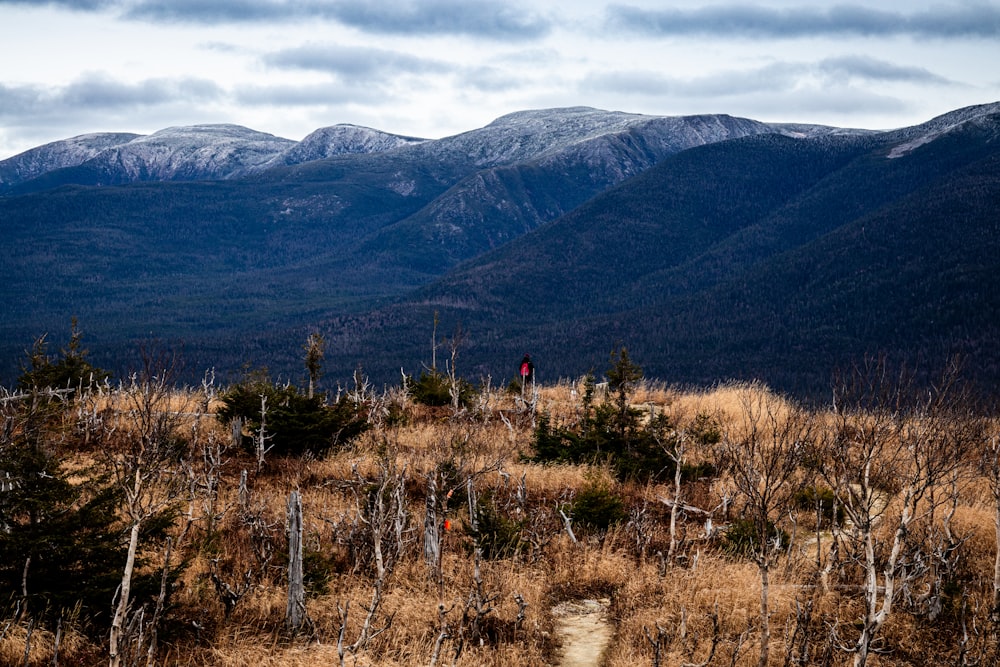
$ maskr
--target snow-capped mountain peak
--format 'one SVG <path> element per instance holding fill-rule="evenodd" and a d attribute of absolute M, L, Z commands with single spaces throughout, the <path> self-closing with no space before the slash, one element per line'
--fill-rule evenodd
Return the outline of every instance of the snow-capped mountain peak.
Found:
<path fill-rule="evenodd" d="M 1000 101 L 988 104 L 978 105 L 958 109 L 934 118 L 922 124 L 896 131 L 902 141 L 889 151 L 887 158 L 894 159 L 904 156 L 946 134 L 969 123 L 976 123 L 988 116 L 1000 114 Z"/>
<path fill-rule="evenodd" d="M 195 125 L 166 128 L 105 152 L 96 159 L 106 166 L 120 165 L 132 180 L 169 180 L 193 178 L 225 178 L 244 173 L 270 160 L 277 154 L 296 143 L 290 140 L 236 125 Z"/>
<path fill-rule="evenodd" d="M 6 160 L 0 162 L 0 188 L 28 180 L 57 169 L 76 166 L 95 157 L 105 150 L 130 142 L 143 136 L 135 133 L 91 133 L 53 142 L 31 149 Z"/>
<path fill-rule="evenodd" d="M 397 135 L 366 127 L 350 124 L 339 124 L 315 130 L 298 143 L 288 148 L 267 163 L 266 167 L 277 165 L 292 165 L 347 154 L 357 154 L 382 152 L 403 146 L 424 143 L 425 139 Z"/>

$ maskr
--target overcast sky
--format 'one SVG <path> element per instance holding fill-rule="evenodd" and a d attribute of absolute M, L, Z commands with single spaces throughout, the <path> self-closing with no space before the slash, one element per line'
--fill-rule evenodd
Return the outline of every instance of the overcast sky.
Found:
<path fill-rule="evenodd" d="M 794 121 L 876 129 L 913 125 L 960 106 L 1000 101 L 1000 0 L 843 0 L 762 0 L 755 2 L 668 0 L 574 0 L 567 2 L 480 0 L 56 0 L 48 2 L 0 0 L 0 159 L 50 141 L 96 131 L 152 132 L 172 125 L 235 123 L 298 141 L 316 128 L 350 122 L 404 135 L 438 138 L 483 126 L 500 115 L 522 109 L 581 105 L 657 115 L 726 113 L 767 121 Z"/>

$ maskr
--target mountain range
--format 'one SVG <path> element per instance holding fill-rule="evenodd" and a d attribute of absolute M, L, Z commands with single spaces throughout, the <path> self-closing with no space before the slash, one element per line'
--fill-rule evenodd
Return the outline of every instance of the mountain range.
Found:
<path fill-rule="evenodd" d="M 0 225 L 5 239 L 0 281 L 6 314 L 0 325 L 0 377 L 9 383 L 26 348 L 41 333 L 65 339 L 72 315 L 78 317 L 96 363 L 119 370 L 150 340 L 181 347 L 191 374 L 213 365 L 231 377 L 250 364 L 296 380 L 303 372 L 301 347 L 311 330 L 326 337 L 328 382 L 347 377 L 357 366 L 387 382 L 430 363 L 432 337 L 457 341 L 459 373 L 505 379 L 525 350 L 534 353 L 540 377 L 551 380 L 606 368 L 610 349 L 625 344 L 648 374 L 669 382 L 706 384 L 731 378 L 759 378 L 790 392 L 821 396 L 837 369 L 882 352 L 930 367 L 962 353 L 980 387 L 1000 380 L 1000 353 L 994 352 L 999 311 L 1000 103 L 963 108 L 913 127 L 881 132 L 797 124 L 775 124 L 724 115 L 661 117 L 579 108 L 525 111 L 503 116 L 485 127 L 440 140 L 417 139 L 344 124 L 322 129 L 297 142 L 235 126 L 170 128 L 150 135 L 92 134 L 49 144 L 0 162 Z"/>

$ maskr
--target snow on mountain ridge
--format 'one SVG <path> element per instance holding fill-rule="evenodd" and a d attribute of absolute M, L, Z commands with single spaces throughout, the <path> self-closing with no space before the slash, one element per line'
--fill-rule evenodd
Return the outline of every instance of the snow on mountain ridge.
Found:
<path fill-rule="evenodd" d="M 500 117 L 483 127 L 436 141 L 438 146 L 464 154 L 482 169 L 522 161 L 544 161 L 548 159 L 558 159 L 568 151 L 592 154 L 587 163 L 602 163 L 605 156 L 598 155 L 601 143 L 622 141 L 627 132 L 638 132 L 648 149 L 656 153 L 671 152 L 749 133 L 774 132 L 779 130 L 769 124 L 722 114 L 710 114 L 683 116 L 661 116 L 602 110 L 589 107 L 568 107 L 513 112 Z"/>
<path fill-rule="evenodd" d="M 988 104 L 978 105 L 958 109 L 939 116 L 919 125 L 894 131 L 893 134 L 898 135 L 902 141 L 891 149 L 886 157 L 892 160 L 908 154 L 919 147 L 929 143 L 943 135 L 970 122 L 975 122 L 986 116 L 1000 113 L 1000 101 Z"/>
<path fill-rule="evenodd" d="M 143 135 L 133 133 L 91 133 L 53 142 L 36 147 L 0 162 L 0 186 L 24 181 L 56 169 L 78 165 L 96 156 L 109 148 L 127 143 Z"/>
<path fill-rule="evenodd" d="M 274 166 L 300 163 L 348 153 L 373 153 L 425 142 L 425 139 L 396 135 L 356 125 L 342 124 L 316 130 L 299 142 L 233 124 L 201 124 L 188 126 L 172 126 L 148 135 L 128 134 L 84 135 L 39 147 L 0 162 L 0 187 L 11 187 L 53 171 L 85 165 L 103 175 L 99 182 L 118 183 L 157 180 L 176 180 L 227 179 L 263 171 Z"/>
<path fill-rule="evenodd" d="M 582 161 L 589 165 L 606 164 L 611 156 L 622 151 L 611 151 L 611 144 L 626 144 L 632 154 L 642 154 L 644 163 L 648 158 L 655 162 L 667 155 L 700 145 L 748 135 L 772 132 L 770 126 L 761 122 L 724 115 L 699 115 L 695 116 L 636 116 L 609 131 L 582 138 L 568 147 L 569 151 L 580 154 Z M 543 153 L 537 160 L 544 165 L 566 151 L 561 149 L 558 154 Z M 619 175 L 626 176 L 646 168 L 650 164 L 641 164 L 637 169 Z"/>
<path fill-rule="evenodd" d="M 497 215 L 516 221 L 514 227 L 531 229 L 566 212 L 595 194 L 651 167 L 669 155 L 697 146 L 750 135 L 772 133 L 773 129 L 766 123 L 723 115 L 681 116 L 649 116 L 578 108 L 509 114 L 483 129 L 455 137 L 466 148 L 478 149 L 477 155 L 498 162 L 478 170 L 428 205 L 422 215 L 437 241 L 445 245 L 483 242 L 472 238 L 482 230 L 488 236 L 487 243 L 502 243 L 514 232 L 512 227 L 495 224 Z M 544 173 L 550 183 L 560 181 L 558 196 L 549 196 L 542 187 L 537 198 L 531 194 L 531 187 L 524 197 L 511 192 L 508 183 L 523 183 L 520 177 L 508 176 L 521 165 L 528 166 L 528 179 Z"/>
<path fill-rule="evenodd" d="M 484 127 L 440 140 L 441 144 L 464 153 L 479 167 L 488 167 L 535 158 L 546 152 L 564 150 L 568 145 L 585 142 L 602 135 L 624 130 L 630 126 L 658 117 L 602 110 L 586 107 L 568 107 L 514 112 L 500 117 Z"/>
<path fill-rule="evenodd" d="M 591 142 L 621 142 L 618 136 L 634 127 L 663 125 L 661 138 L 643 137 L 659 145 L 675 141 L 673 124 L 692 123 L 667 116 L 653 116 L 583 107 L 519 111 L 499 117 L 485 127 L 437 140 L 427 140 L 396 135 L 356 125 L 342 124 L 318 129 L 298 143 L 237 125 L 201 125 L 169 127 L 149 135 L 131 135 L 131 140 L 114 145 L 96 154 L 65 153 L 49 170 L 86 163 L 103 173 L 108 182 L 192 179 L 227 179 L 260 172 L 275 166 L 297 164 L 344 154 L 381 152 L 398 148 L 419 149 L 428 160 L 459 158 L 481 168 L 541 159 L 547 154 L 554 159 L 572 147 L 580 154 L 591 153 L 585 161 L 599 170 L 608 167 L 609 150 Z M 624 165 L 615 179 L 639 171 Z M 691 138 L 677 141 L 683 147 L 700 142 Z M 30 178 L 47 170 L 36 169 Z M 687 127 L 686 134 L 698 133 Z M 19 177 L 7 182 L 27 180 Z M 652 152 L 660 153 L 661 145 Z"/>
<path fill-rule="evenodd" d="M 264 169 L 278 165 L 292 165 L 344 154 L 358 154 L 382 152 L 396 148 L 425 142 L 427 139 L 397 135 L 366 127 L 345 123 L 317 129 L 299 142 L 285 150 L 260 167 Z"/>
<path fill-rule="evenodd" d="M 52 182 L 92 182 L 125 183 L 139 180 L 228 179 L 261 172 L 276 166 L 291 165 L 347 154 L 367 154 L 399 149 L 410 151 L 411 159 L 460 162 L 481 169 L 529 161 L 561 160 L 568 151 L 597 172 L 610 168 L 614 181 L 648 167 L 648 157 L 750 133 L 774 132 L 805 139 L 844 134 L 883 134 L 899 142 L 889 157 L 898 157 L 972 119 L 1000 111 L 1000 102 L 955 110 L 917 126 L 886 132 L 847 129 L 792 123 L 766 123 L 724 115 L 660 116 L 601 110 L 583 106 L 519 111 L 500 116 L 484 127 L 440 139 L 430 140 L 402 136 L 352 124 L 339 124 L 316 130 L 298 142 L 232 124 L 211 124 L 169 127 L 149 135 L 114 133 L 82 135 L 35 148 L 0 162 L 0 191 L 57 170 L 86 165 L 85 176 L 68 174 Z M 620 164 L 612 163 L 624 148 L 626 159 Z"/>
<path fill-rule="evenodd" d="M 106 151 L 94 160 L 106 167 L 120 165 L 132 180 L 169 180 L 181 178 L 226 178 L 241 174 L 271 159 L 277 154 L 296 143 L 290 140 L 236 125 L 195 125 L 167 128 Z"/>

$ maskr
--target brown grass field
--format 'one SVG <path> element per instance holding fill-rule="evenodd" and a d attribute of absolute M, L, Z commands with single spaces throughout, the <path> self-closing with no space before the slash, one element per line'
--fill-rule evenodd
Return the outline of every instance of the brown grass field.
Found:
<path fill-rule="evenodd" d="M 210 414 L 217 405 L 192 392 L 174 392 L 167 403 L 194 480 L 214 475 L 218 494 L 208 497 L 202 484 L 191 483 L 157 493 L 176 510 L 171 536 L 173 581 L 151 653 L 151 626 L 132 630 L 122 664 L 251 667 L 331 665 L 448 665 L 496 667 L 561 664 L 555 607 L 566 600 L 606 600 L 612 640 L 596 664 L 614 667 L 657 665 L 759 665 L 761 576 L 753 557 L 733 555 L 724 550 L 725 527 L 750 512 L 714 446 L 694 443 L 685 461 L 718 464 L 715 474 L 682 482 L 682 503 L 713 513 L 710 533 L 699 512 L 681 512 L 676 557 L 667 561 L 673 479 L 619 481 L 606 464 L 532 463 L 535 419 L 544 411 L 557 426 L 572 427 L 581 418 L 581 382 L 541 387 L 534 413 L 513 396 L 498 392 L 476 411 L 425 407 L 396 394 L 404 419 L 392 424 L 378 423 L 357 440 L 322 457 L 268 458 L 259 471 L 253 454 L 229 445 L 229 431 Z M 919 506 L 950 498 L 912 524 L 905 541 L 907 585 L 899 590 L 867 664 L 889 666 L 996 664 L 999 624 L 991 615 L 997 539 L 995 487 L 981 465 L 991 440 L 979 438 L 952 475 L 936 480 Z M 843 540 L 833 561 L 834 534 L 807 509 L 784 506 L 769 517 L 785 534 L 769 573 L 769 665 L 846 665 L 856 658 L 847 648 L 857 639 L 864 607 L 861 555 Z M 0 623 L 0 665 L 95 665 L 108 663 L 107 638 L 75 625 L 71 614 L 60 627 L 13 615 L 13 603 Z M 687 428 L 699 414 L 711 416 L 730 440 L 745 437 L 745 395 L 770 392 L 762 385 L 725 385 L 694 393 L 643 382 L 629 400 L 643 415 L 666 414 L 676 430 Z M 58 447 L 80 476 L 109 457 L 96 435 L 85 442 L 76 421 L 89 410 L 105 416 L 101 426 L 126 439 L 135 422 L 119 396 L 104 395 L 65 413 Z M 294 633 L 287 628 L 288 564 L 287 503 L 293 490 L 302 493 L 306 624 Z M 517 530 L 518 547 L 492 557 L 476 558 L 466 493 L 469 488 Z M 623 502 L 624 519 L 603 531 L 572 522 L 572 538 L 562 515 L 586 485 L 602 487 Z M 444 465 L 456 474 L 437 564 L 424 557 L 424 537 L 428 482 Z M 873 527 L 878 562 L 885 562 L 896 516 L 904 510 L 898 484 L 885 484 L 880 497 L 886 510 Z M 402 508 L 382 524 L 365 507 L 385 479 L 401 488 Z M 162 570 L 166 543 L 145 541 L 139 545 L 148 573 Z M 386 528 L 381 546 L 391 571 L 378 582 L 373 547 L 377 527 Z M 376 586 L 380 587 L 369 640 L 346 651 L 359 638 Z M 814 464 L 798 466 L 793 484 L 818 485 Z M 947 566 L 934 560 L 934 546 L 945 532 L 951 537 Z M 243 593 L 227 611 L 219 582 Z M 135 599 L 131 610 L 151 616 L 155 598 Z M 211 442 L 222 456 L 215 468 L 206 467 L 204 453 Z M 780 418 L 790 404 L 774 395 L 771 417 Z M 835 428 L 833 415 L 811 413 L 823 430 Z M 939 589 L 940 611 L 928 612 L 927 599 Z M 4 601 L 16 599 L 20 591 L 4 591 Z M 241 497 L 240 480 L 246 470 L 247 487 Z"/>

